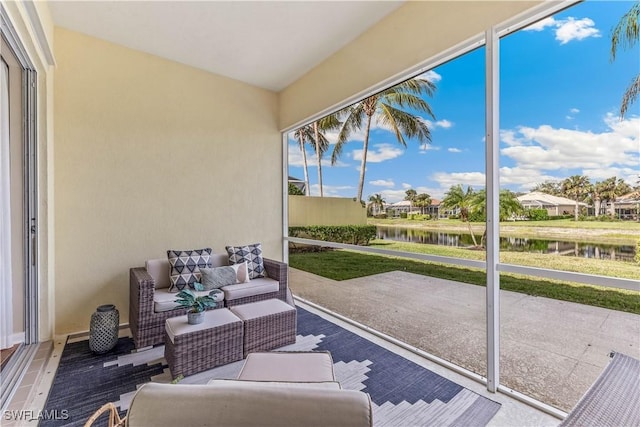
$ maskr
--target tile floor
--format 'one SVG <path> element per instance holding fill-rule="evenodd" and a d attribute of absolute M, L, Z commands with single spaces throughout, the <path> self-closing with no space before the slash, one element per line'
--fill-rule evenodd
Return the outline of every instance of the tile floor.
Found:
<path fill-rule="evenodd" d="M 506 426 L 556 427 L 560 420 L 508 396 L 501 393 L 491 393 L 487 391 L 485 386 L 475 381 L 439 365 L 370 333 L 303 303 L 299 302 L 304 308 L 328 319 L 347 329 L 364 337 L 475 392 L 501 403 L 502 407 L 490 423 L 489 427 Z M 44 407 L 67 336 L 61 336 L 52 341 L 41 343 L 18 389 L 6 411 L 21 411 L 35 418 L 29 421 L 23 420 L 10 420 L 4 413 L 0 421 L 0 425 L 4 427 L 25 427 L 38 426 L 37 417 Z M 127 330 L 123 330 L 120 335 L 126 335 Z M 86 339 L 86 337 L 76 337 L 72 339 Z"/>

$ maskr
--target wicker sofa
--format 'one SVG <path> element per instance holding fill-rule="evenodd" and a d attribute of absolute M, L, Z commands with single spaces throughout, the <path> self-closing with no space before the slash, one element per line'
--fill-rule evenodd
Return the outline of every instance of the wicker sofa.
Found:
<path fill-rule="evenodd" d="M 144 267 L 135 267 L 130 269 L 130 287 L 129 324 L 136 349 L 164 343 L 165 319 L 186 314 L 187 309 L 175 309 L 175 295 L 168 292 L 170 267 L 167 259 L 153 259 L 146 262 Z M 264 263 L 267 277 L 249 280 L 249 283 L 233 285 L 222 288 L 224 294 L 220 294 L 217 308 L 226 307 L 274 298 L 286 301 L 288 293 L 288 267 L 285 263 L 265 258 Z M 211 263 L 213 267 L 228 265 L 228 256 L 224 254 L 211 254 Z"/>

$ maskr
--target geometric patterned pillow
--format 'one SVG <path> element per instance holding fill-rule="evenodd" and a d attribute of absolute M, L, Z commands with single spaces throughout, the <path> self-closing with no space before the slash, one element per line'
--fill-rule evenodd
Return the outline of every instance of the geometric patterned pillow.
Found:
<path fill-rule="evenodd" d="M 226 246 L 230 265 L 237 264 L 244 262 L 247 262 L 249 277 L 250 279 L 265 277 L 265 271 L 261 245 L 259 242 L 251 245 L 239 246 Z"/>
<path fill-rule="evenodd" d="M 170 266 L 170 283 L 169 292 L 178 292 L 190 286 L 195 282 L 199 282 L 201 278 L 199 268 L 211 267 L 211 257 L 212 249 L 209 248 L 194 250 L 168 250 L 167 254 Z"/>

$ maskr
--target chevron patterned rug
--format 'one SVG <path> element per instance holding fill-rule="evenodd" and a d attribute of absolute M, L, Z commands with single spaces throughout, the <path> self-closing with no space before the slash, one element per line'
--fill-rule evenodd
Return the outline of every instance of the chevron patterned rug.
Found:
<path fill-rule="evenodd" d="M 372 397 L 375 426 L 485 426 L 500 409 L 500 404 L 475 393 L 317 315 L 298 307 L 298 330 L 296 343 L 280 349 L 292 351 L 326 350 L 331 352 L 337 379 L 343 388 L 364 391 Z M 172 380 L 163 356 L 164 345 L 136 353 L 131 338 L 121 338 L 113 350 L 103 355 L 95 355 L 89 350 L 88 341 L 68 342 L 65 347 L 44 411 L 67 410 L 69 415 L 66 420 L 43 420 L 39 426 L 82 426 L 90 415 L 106 402 L 115 402 L 123 417 L 138 386 L 150 381 L 167 383 Z M 184 378 L 181 384 L 205 384 L 212 379 L 228 379 L 237 377 L 243 362 L 239 361 Z"/>

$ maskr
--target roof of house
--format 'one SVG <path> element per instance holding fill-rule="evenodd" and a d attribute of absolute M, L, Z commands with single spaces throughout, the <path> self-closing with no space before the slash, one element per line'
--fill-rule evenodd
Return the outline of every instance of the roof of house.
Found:
<path fill-rule="evenodd" d="M 402 200 L 400 201 L 389 205 L 389 207 L 410 207 L 412 206 L 411 201 L 407 200 Z M 441 202 L 439 199 L 431 199 L 431 206 L 439 206 Z"/>
<path fill-rule="evenodd" d="M 640 190 L 638 190 L 632 192 L 616 198 L 616 203 L 629 203 L 640 202 Z"/>
<path fill-rule="evenodd" d="M 542 205 L 551 205 L 555 206 L 570 205 L 575 205 L 575 201 L 564 197 L 558 196 L 554 196 L 546 193 L 540 192 L 529 192 L 531 193 L 516 197 L 520 203 L 534 203 Z M 587 206 L 587 204 L 582 202 L 578 202 L 580 206 Z"/>

